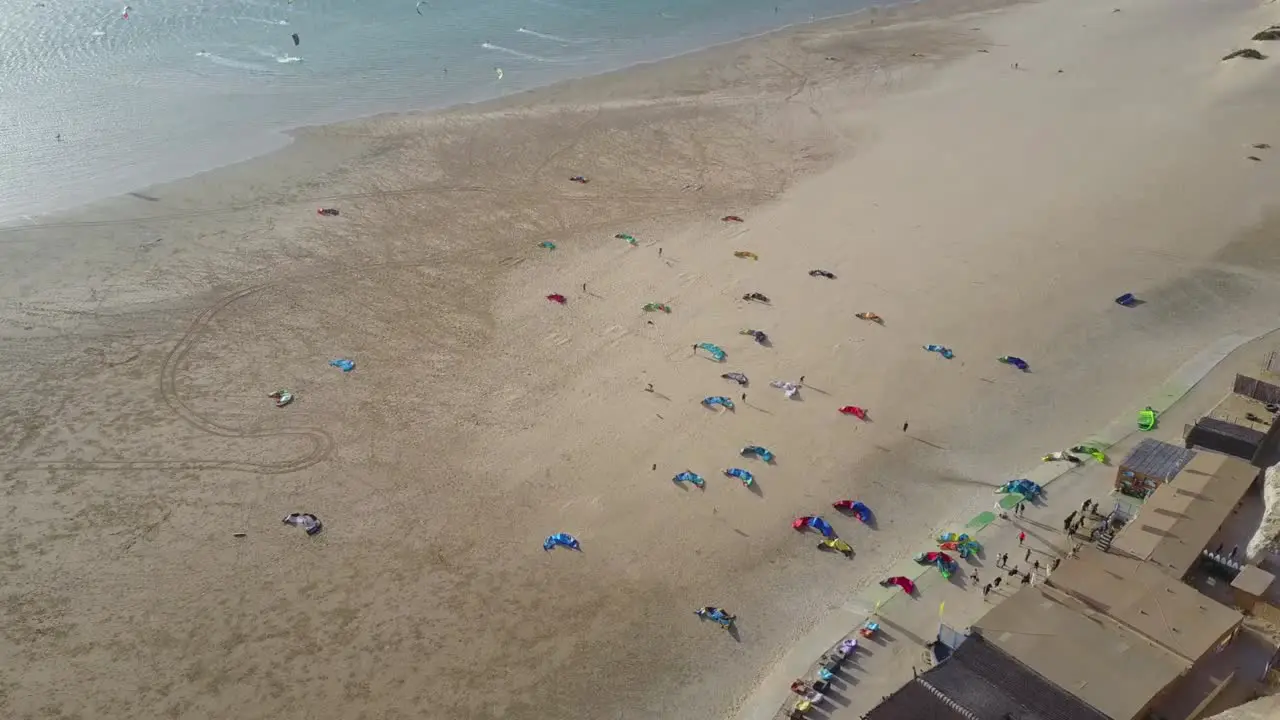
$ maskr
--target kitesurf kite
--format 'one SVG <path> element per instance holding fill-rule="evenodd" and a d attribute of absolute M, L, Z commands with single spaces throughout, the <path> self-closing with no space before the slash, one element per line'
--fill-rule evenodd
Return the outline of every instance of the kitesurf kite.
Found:
<path fill-rule="evenodd" d="M 291 37 L 296 47 L 300 45 L 300 37 L 298 33 L 292 33 Z"/>
<path fill-rule="evenodd" d="M 317 208 L 317 214 L 323 216 L 339 216 L 340 212 L 335 208 Z"/>
<path fill-rule="evenodd" d="M 275 400 L 276 407 L 284 407 L 293 401 L 294 397 L 291 391 L 282 389 L 269 394 L 269 397 Z"/>
<path fill-rule="evenodd" d="M 730 614 L 720 608 L 707 606 L 694 611 L 699 618 L 711 620 L 720 625 L 723 629 L 728 630 L 732 627 L 733 623 L 736 619 L 736 616 Z"/>
<path fill-rule="evenodd" d="M 825 537 L 831 538 L 836 536 L 834 529 L 827 521 L 818 516 L 802 516 L 795 519 L 792 524 L 793 528 L 800 531 L 810 528 L 819 532 Z"/>
<path fill-rule="evenodd" d="M 722 221 L 729 222 L 736 222 L 740 223 L 745 221 L 739 216 L 733 215 L 726 215 L 721 218 Z"/>
<path fill-rule="evenodd" d="M 758 292 L 753 292 L 742 295 L 742 299 L 748 301 L 756 301 L 768 304 L 771 301 L 768 297 Z"/>
<path fill-rule="evenodd" d="M 1010 365 L 1020 370 L 1025 372 L 1029 370 L 1029 365 L 1026 361 L 1014 356 L 1001 356 L 998 360 L 999 362 Z"/>
<path fill-rule="evenodd" d="M 838 409 L 840 413 L 854 416 L 861 420 L 867 420 L 867 411 L 859 406 L 846 405 Z"/>
<path fill-rule="evenodd" d="M 725 361 L 726 355 L 725 351 L 718 346 L 710 343 L 703 342 L 694 345 L 694 350 L 702 349 L 709 353 L 717 362 Z"/>
<path fill-rule="evenodd" d="M 731 372 L 720 375 L 722 378 L 731 380 L 737 383 L 741 386 L 746 386 L 749 384 L 749 380 L 747 376 L 741 373 L 735 372 Z"/>
<path fill-rule="evenodd" d="M 1105 453 L 1101 450 L 1092 446 L 1078 445 L 1071 448 L 1072 452 L 1084 453 L 1091 456 L 1100 463 L 1105 464 L 1107 463 L 1108 459 Z"/>
<path fill-rule="evenodd" d="M 821 269 L 815 269 L 808 272 L 811 277 L 823 277 L 829 279 L 836 279 L 835 275 L 829 271 Z"/>
<path fill-rule="evenodd" d="M 817 546 L 820 549 L 826 549 L 835 550 L 841 553 L 847 557 L 851 557 L 853 553 L 853 548 L 845 541 L 837 537 L 823 539 Z"/>
<path fill-rule="evenodd" d="M 774 454 L 769 450 L 762 446 L 749 445 L 744 447 L 740 450 L 740 454 L 744 456 L 749 456 L 754 455 L 766 463 L 772 463 L 774 459 Z"/>
<path fill-rule="evenodd" d="M 547 300 L 558 303 L 563 305 L 567 303 L 567 298 L 561 294 L 557 293 L 553 293 L 546 296 Z"/>
<path fill-rule="evenodd" d="M 672 479 L 673 482 L 678 484 L 684 482 L 688 482 L 701 489 L 705 489 L 705 480 L 699 475 L 687 470 L 675 475 Z"/>
<path fill-rule="evenodd" d="M 618 233 L 613 236 L 617 239 L 623 239 L 629 244 L 633 246 L 637 246 L 637 241 L 632 235 L 625 233 Z"/>
<path fill-rule="evenodd" d="M 955 356 L 952 350 L 943 346 L 935 344 L 929 344 L 922 347 L 927 351 L 938 353 L 947 359 L 951 359 Z"/>
<path fill-rule="evenodd" d="M 557 546 L 562 546 L 574 550 L 580 550 L 580 544 L 578 540 L 570 534 L 564 533 L 557 533 L 547 537 L 544 541 L 544 551 L 548 551 Z"/>
<path fill-rule="evenodd" d="M 570 181 L 576 182 L 580 184 L 587 184 L 589 181 L 587 177 L 580 175 L 569 177 Z"/>
<path fill-rule="evenodd" d="M 422 0 L 420 0 L 416 3 L 415 8 L 417 14 L 422 15 L 421 8 L 425 2 Z"/>
<path fill-rule="evenodd" d="M 864 503 L 855 500 L 847 499 L 838 501 L 832 504 L 835 509 L 851 513 L 861 521 L 865 523 L 869 523 L 871 516 L 871 511 Z"/>
<path fill-rule="evenodd" d="M 748 471 L 738 468 L 729 468 L 722 471 L 725 476 L 736 478 L 740 480 L 744 486 L 750 487 L 753 484 L 754 478 L 753 474 Z"/>
<path fill-rule="evenodd" d="M 334 359 L 329 362 L 329 365 L 337 368 L 341 370 L 345 373 L 353 370 L 355 366 L 355 362 L 348 359 Z"/>
<path fill-rule="evenodd" d="M 855 315 L 856 318 L 869 321 L 883 325 L 884 321 L 882 317 L 873 312 L 860 312 Z"/>
<path fill-rule="evenodd" d="M 556 245 L 552 242 L 548 241 L 544 241 L 540 243 L 539 242 L 538 246 L 549 250 L 556 250 Z"/>
<path fill-rule="evenodd" d="M 1133 307 L 1138 303 L 1137 299 L 1133 293 L 1125 293 L 1115 299 L 1115 303 L 1124 307 Z"/>
<path fill-rule="evenodd" d="M 757 254 L 753 252 L 747 251 L 734 251 L 734 256 L 739 258 L 746 259 L 758 260 L 759 259 Z"/>
<path fill-rule="evenodd" d="M 762 331 L 751 329 L 744 329 L 738 334 L 752 336 L 756 342 L 762 345 L 766 345 L 770 342 L 767 334 Z"/>
<path fill-rule="evenodd" d="M 962 558 L 966 558 L 981 551 L 982 547 L 976 540 L 971 539 L 968 535 L 963 533 L 945 532 L 938 535 L 937 539 L 940 549 L 958 552 Z"/>
<path fill-rule="evenodd" d="M 1049 453 L 1042 457 L 1042 462 L 1066 461 L 1075 464 L 1079 464 L 1083 461 L 1066 451 L 1056 451 L 1058 452 Z"/>
<path fill-rule="evenodd" d="M 646 312 L 660 312 L 671 313 L 671 309 L 669 305 L 663 303 L 651 302 L 644 305 L 642 309 Z"/>
<path fill-rule="evenodd" d="M 901 576 L 893 576 L 881 581 L 880 585 L 884 587 L 896 586 L 900 588 L 909 595 L 915 594 L 915 585 L 913 581 L 908 578 Z"/>
<path fill-rule="evenodd" d="M 323 528 L 322 524 L 317 516 L 307 513 L 291 513 L 282 520 L 284 524 L 291 525 L 303 529 L 309 535 L 317 535 Z"/>
<path fill-rule="evenodd" d="M 1138 412 L 1138 429 L 1145 432 L 1153 430 L 1156 426 L 1157 422 L 1157 414 L 1151 406 L 1147 406 L 1142 410 Z"/>
<path fill-rule="evenodd" d="M 1027 479 L 1019 479 L 1015 480 L 1011 480 L 996 488 L 995 493 L 1000 494 L 1018 494 L 1028 499 L 1033 499 L 1041 494 L 1043 488 L 1036 483 Z"/>
<path fill-rule="evenodd" d="M 770 386 L 784 390 L 785 396 L 789 399 L 795 397 L 800 389 L 800 385 L 786 381 L 775 380 L 770 382 Z"/>
<path fill-rule="evenodd" d="M 720 396 L 712 396 L 704 398 L 701 402 L 701 404 L 709 408 L 719 405 L 731 411 L 735 409 L 733 401 L 726 397 Z"/>

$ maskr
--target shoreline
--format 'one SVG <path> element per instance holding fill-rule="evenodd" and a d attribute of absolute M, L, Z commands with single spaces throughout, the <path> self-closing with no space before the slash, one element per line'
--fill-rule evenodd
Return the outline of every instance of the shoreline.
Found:
<path fill-rule="evenodd" d="M 1123 10 L 1050 1 L 979 14 L 912 6 L 910 22 L 803 27 L 476 107 L 321 127 L 275 155 L 61 216 L 58 224 L 4 233 L 0 327 L 15 394 L 0 437 L 6 492 L 21 496 L 6 531 L 13 593 L 1 679 L 19 689 L 2 702 L 14 717 L 52 708 L 85 714 L 224 716 L 310 706 L 412 718 L 424 707 L 463 717 L 543 718 L 581 712 L 623 717 L 714 716 L 736 706 L 800 636 L 918 547 L 926 522 L 962 514 L 1010 468 L 1110 420 L 1144 379 L 1172 374 L 1194 347 L 1268 327 L 1280 295 L 1280 256 L 1272 251 L 1274 163 L 1243 161 L 1242 149 L 1268 138 L 1268 66 L 1218 66 L 1217 51 L 1263 17 L 1238 0 L 1221 7 L 1128 0 Z M 868 503 L 880 526 L 838 525 L 857 550 L 852 561 L 819 553 L 786 525 L 845 496 Z M 749 491 L 718 476 L 745 443 L 763 443 L 778 454 Z M 738 643 L 693 621 L 689 608 L 726 604 L 742 618 Z M 314 539 L 279 526 L 287 512 L 316 513 L 326 530 Z M 554 531 L 580 537 L 582 553 L 544 552 L 540 541 Z M 700 398 L 745 393 L 735 413 L 705 411 Z M 706 490 L 683 490 L 668 479 L 687 468 L 707 477 Z M 724 365 L 688 355 L 691 342 L 722 344 Z M 789 401 L 767 383 L 803 376 L 805 392 Z M 1012 352 L 1031 361 L 1031 373 L 1014 374 L 993 359 Z M 1113 307 L 1118 286 L 1147 301 L 1131 313 Z M 299 398 L 285 410 L 262 399 L 280 386 Z M 847 402 L 871 409 L 864 424 L 834 413 Z M 338 198 L 339 218 L 317 217 L 315 198 Z M 719 376 L 730 369 L 751 375 L 751 386 L 737 389 Z M 955 347 L 951 361 L 922 351 L 925 342 Z M 768 348 L 738 334 L 743 327 L 768 330 Z M 357 361 L 350 375 L 326 365 L 338 356 Z M 869 309 L 887 320 L 873 327 L 851 316 Z M 750 290 L 770 295 L 770 305 L 738 302 Z M 258 478 L 246 465 L 294 470 Z M 647 302 L 667 303 L 672 313 L 643 313 Z M 329 439 L 319 452 L 302 435 Z"/>

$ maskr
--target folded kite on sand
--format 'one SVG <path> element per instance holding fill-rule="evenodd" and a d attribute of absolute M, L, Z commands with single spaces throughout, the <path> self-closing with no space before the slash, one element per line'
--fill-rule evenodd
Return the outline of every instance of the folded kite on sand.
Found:
<path fill-rule="evenodd" d="M 1021 371 L 1025 372 L 1029 370 L 1029 364 L 1023 359 L 1013 356 L 1002 356 L 997 360 L 1002 363 L 1010 365 Z"/>
<path fill-rule="evenodd" d="M 1108 457 L 1103 451 L 1093 446 L 1078 445 L 1071 448 L 1071 452 L 1083 453 L 1091 456 L 1100 463 L 1105 464 L 1108 462 Z"/>
<path fill-rule="evenodd" d="M 866 410 L 858 406 L 847 405 L 838 409 L 840 413 L 854 416 L 861 420 L 867 420 L 868 415 Z"/>
<path fill-rule="evenodd" d="M 884 323 L 883 318 L 874 312 L 860 312 L 855 315 L 856 318 L 874 322 L 883 325 Z"/>
<path fill-rule="evenodd" d="M 721 406 L 731 411 L 735 409 L 733 401 L 726 397 L 722 396 L 711 396 L 704 398 L 701 402 L 701 404 L 709 408 L 716 406 Z"/>
<path fill-rule="evenodd" d="M 759 330 L 749 329 L 744 329 L 738 334 L 752 336 L 756 342 L 762 345 L 769 345 L 769 338 L 765 332 Z"/>
<path fill-rule="evenodd" d="M 291 403 L 294 399 L 293 393 L 289 390 L 281 389 L 269 394 L 268 397 L 274 399 L 276 407 L 284 407 Z"/>
<path fill-rule="evenodd" d="M 720 375 L 722 378 L 731 380 L 737 383 L 741 386 L 747 386 L 749 383 L 749 379 L 745 374 L 737 372 L 731 372 Z"/>
<path fill-rule="evenodd" d="M 767 463 L 772 463 L 774 459 L 774 454 L 765 447 L 752 445 L 744 446 L 740 451 L 740 454 L 745 457 L 754 456 Z"/>
<path fill-rule="evenodd" d="M 721 218 L 722 221 L 729 222 L 737 222 L 739 223 L 744 222 L 743 218 L 735 215 L 726 215 Z"/>
<path fill-rule="evenodd" d="M 847 557 L 852 557 L 853 553 L 853 548 L 845 541 L 837 537 L 823 539 L 817 546 L 820 549 L 826 549 L 838 551 Z"/>
<path fill-rule="evenodd" d="M 701 489 L 705 489 L 705 480 L 698 474 L 686 470 L 672 477 L 672 481 L 677 484 L 685 482 L 688 482 Z"/>
<path fill-rule="evenodd" d="M 1008 481 L 996 489 L 994 493 L 1001 494 L 1019 494 L 1028 499 L 1033 499 L 1041 494 L 1042 490 L 1041 486 L 1027 479 L 1017 479 Z"/>
<path fill-rule="evenodd" d="M 671 313 L 671 308 L 668 304 L 653 302 L 651 302 L 644 305 L 642 308 L 645 312 L 658 312 Z"/>
<path fill-rule="evenodd" d="M 745 486 L 749 487 L 753 484 L 754 478 L 753 474 L 743 469 L 737 468 L 730 468 L 723 470 L 723 474 L 729 477 L 733 477 L 739 479 L 743 484 Z"/>
<path fill-rule="evenodd" d="M 851 513 L 861 521 L 865 523 L 870 522 L 871 516 L 871 512 L 868 506 L 859 501 L 851 500 L 841 500 L 832 504 L 835 509 Z"/>
<path fill-rule="evenodd" d="M 538 246 L 549 250 L 556 250 L 556 245 L 552 242 L 548 241 L 544 241 L 540 243 L 539 242 Z"/>
<path fill-rule="evenodd" d="M 618 233 L 613 236 L 617 239 L 622 239 L 626 241 L 633 246 L 637 245 L 637 240 L 632 236 L 628 234 L 624 233 Z"/>
<path fill-rule="evenodd" d="M 834 529 L 829 523 L 819 516 L 802 516 L 795 519 L 792 524 L 794 529 L 802 531 L 808 528 L 813 529 L 819 532 L 825 537 L 831 538 L 836 536 Z"/>
<path fill-rule="evenodd" d="M 337 368 L 345 372 L 351 372 L 355 366 L 355 362 L 348 359 L 337 359 L 329 361 L 329 365 Z"/>
<path fill-rule="evenodd" d="M 543 545 L 544 551 L 548 551 L 557 546 L 562 546 L 574 550 L 580 550 L 580 542 L 573 536 L 566 533 L 557 533 L 549 536 L 545 539 Z"/>
<path fill-rule="evenodd" d="M 808 272 L 811 277 L 823 277 L 829 279 L 836 279 L 835 275 L 829 271 L 821 269 L 815 269 Z"/>
<path fill-rule="evenodd" d="M 766 296 L 758 292 L 752 292 L 743 295 L 742 298 L 747 301 L 755 301 L 767 304 L 770 304 L 770 299 Z"/>
<path fill-rule="evenodd" d="M 282 520 L 284 524 L 291 525 L 303 529 L 309 535 L 315 535 L 322 531 L 323 527 L 321 522 L 317 516 L 307 513 L 291 513 Z"/>
<path fill-rule="evenodd" d="M 693 346 L 695 353 L 699 348 L 709 353 L 717 362 L 721 362 L 725 360 L 726 354 L 724 350 L 718 346 L 710 343 L 703 342 Z"/>
<path fill-rule="evenodd" d="M 759 258 L 757 254 L 753 252 L 747 251 L 734 251 L 734 256 L 739 258 L 746 259 L 758 260 Z"/>
<path fill-rule="evenodd" d="M 561 294 L 557 293 L 546 295 L 547 300 L 563 305 L 567 303 L 567 298 Z"/>
<path fill-rule="evenodd" d="M 952 350 L 943 346 L 935 344 L 929 344 L 922 347 L 928 352 L 935 352 L 947 359 L 951 359 L 955 356 Z"/>
<path fill-rule="evenodd" d="M 881 581 L 880 585 L 884 587 L 896 586 L 902 589 L 907 594 L 912 596 L 915 592 L 915 585 L 913 581 L 908 578 L 901 576 L 893 576 Z"/>

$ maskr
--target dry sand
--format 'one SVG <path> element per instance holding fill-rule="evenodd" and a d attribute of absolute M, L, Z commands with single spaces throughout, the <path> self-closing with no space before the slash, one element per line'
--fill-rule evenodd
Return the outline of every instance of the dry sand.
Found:
<path fill-rule="evenodd" d="M 1280 256 L 1274 207 L 1280 159 L 1252 143 L 1279 144 L 1275 61 L 1217 61 L 1280 13 L 1249 1 L 1050 1 L 1005 11 L 958 15 L 999 3 L 926 4 L 808 27 L 434 116 L 396 116 L 310 130 L 280 154 L 0 232 L 0 356 L 7 372 L 0 439 L 5 497 L 0 712 L 4 717 L 189 718 L 319 715 L 347 718 L 707 717 L 729 713 L 795 636 L 943 522 L 989 502 L 988 488 L 1113 417 L 1211 340 L 1274 327 Z M 788 521 L 853 496 L 876 508 L 878 530 L 835 521 L 859 553 L 852 561 L 819 553 Z M 729 415 L 700 408 L 702 396 L 740 392 L 718 375 L 731 369 L 751 376 L 748 402 Z M 741 616 L 738 641 L 697 622 L 692 608 L 721 603 Z M 293 510 L 320 514 L 327 530 L 313 539 L 279 522 Z M 580 536 L 584 552 L 542 552 L 541 538 L 559 530 Z M 757 493 L 717 475 L 732 464 L 757 470 Z M 748 441 L 778 452 L 774 468 L 736 457 Z M 687 467 L 708 477 L 704 492 L 675 487 L 668 478 Z M 809 387 L 790 402 L 766 382 L 803 376 Z M 704 339 L 730 352 L 723 367 L 689 351 Z M 265 394 L 291 387 L 300 399 L 278 411 Z M 834 412 L 849 402 L 871 409 L 867 425 Z M 1005 353 L 1031 361 L 1024 376 L 994 362 Z M 747 326 L 770 332 L 771 349 L 736 333 Z M 1127 290 L 1148 302 L 1128 311 L 1110 301 Z M 928 342 L 955 348 L 951 362 L 920 349 Z M 644 316 L 647 301 L 672 303 L 672 315 Z M 336 356 L 358 361 L 350 376 L 326 366 Z M 854 320 L 861 309 L 881 313 L 884 328 Z M 755 289 L 773 298 L 768 307 L 737 299 Z M 341 218 L 317 218 L 316 205 L 339 206 Z M 565 308 L 542 299 L 553 291 L 570 296 Z M 808 277 L 819 266 L 838 280 Z"/>

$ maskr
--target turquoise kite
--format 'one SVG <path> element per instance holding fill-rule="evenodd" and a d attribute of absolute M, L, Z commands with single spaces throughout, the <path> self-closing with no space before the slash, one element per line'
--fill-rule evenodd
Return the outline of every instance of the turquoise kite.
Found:
<path fill-rule="evenodd" d="M 719 405 L 731 411 L 735 409 L 733 401 L 726 397 L 722 396 L 712 396 L 704 398 L 700 403 L 709 408 Z"/>
<path fill-rule="evenodd" d="M 723 470 L 723 472 L 726 476 L 738 478 L 742 482 L 744 486 L 750 487 L 753 484 L 754 478 L 751 472 L 738 468 L 731 468 Z"/>
<path fill-rule="evenodd" d="M 702 490 L 705 486 L 705 480 L 697 474 L 687 470 L 675 475 L 672 479 L 673 482 L 678 484 L 684 482 L 689 482 Z"/>
<path fill-rule="evenodd" d="M 703 342 L 693 346 L 695 353 L 699 349 L 705 350 L 718 362 L 724 361 L 726 357 L 726 352 L 718 346 L 710 343 Z"/>

